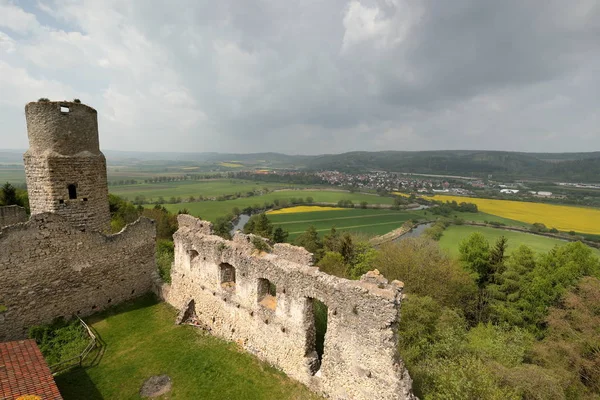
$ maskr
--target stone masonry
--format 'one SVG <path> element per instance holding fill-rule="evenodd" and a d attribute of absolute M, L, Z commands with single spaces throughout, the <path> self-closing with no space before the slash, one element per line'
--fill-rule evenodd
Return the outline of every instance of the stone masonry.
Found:
<path fill-rule="evenodd" d="M 56 317 L 86 316 L 152 290 L 155 276 L 155 225 L 152 220 L 141 218 L 117 234 L 107 236 L 98 232 L 82 232 L 60 215 L 47 213 L 33 215 L 28 222 L 9 226 L 0 230 L 0 341 L 25 338 L 29 326 L 51 322 Z"/>
<path fill-rule="evenodd" d="M 411 380 L 397 352 L 397 331 L 403 284 L 397 281 L 389 282 L 376 271 L 369 272 L 358 281 L 350 281 L 325 274 L 312 265 L 312 255 L 303 249 L 286 244 L 275 244 L 271 253 L 258 252 L 253 243 L 258 237 L 237 233 L 230 242 L 212 234 L 212 224 L 187 215 L 179 215 L 179 229 L 175 234 L 175 260 L 171 271 L 172 285 L 162 293 L 168 302 L 181 310 L 179 320 L 193 315 L 198 324 L 217 336 L 237 343 L 248 351 L 277 367 L 315 391 L 336 399 L 370 400 L 381 399 L 414 399 L 411 389 Z M 322 357 L 317 354 L 314 304 L 317 299 L 326 305 L 328 318 Z"/>
<path fill-rule="evenodd" d="M 18 223 L 27 221 L 27 216 L 25 208 L 15 205 L 7 206 L 0 207 L 0 228 L 6 226 Z"/>
<path fill-rule="evenodd" d="M 76 227 L 96 231 L 108 231 L 110 227 L 110 216 L 108 204 L 108 190 L 105 158 L 99 147 L 97 116 L 96 110 L 84 104 L 69 102 L 31 102 L 26 105 L 25 112 L 30 146 L 24 156 L 25 170 L 32 216 L 46 211 L 62 215 Z"/>

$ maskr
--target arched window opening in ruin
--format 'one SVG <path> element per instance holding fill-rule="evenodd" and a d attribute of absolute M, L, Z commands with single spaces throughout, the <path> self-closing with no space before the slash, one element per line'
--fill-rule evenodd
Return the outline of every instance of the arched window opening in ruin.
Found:
<path fill-rule="evenodd" d="M 190 262 L 194 260 L 199 254 L 196 250 L 190 249 L 192 250 L 188 250 L 187 253 L 189 257 Z"/>
<path fill-rule="evenodd" d="M 74 184 L 69 184 L 68 187 L 69 199 L 77 199 L 77 194 L 76 185 Z"/>
<path fill-rule="evenodd" d="M 259 279 L 258 284 L 258 303 L 264 307 L 272 310 L 276 309 L 277 302 L 276 295 L 276 285 L 271 282 L 267 279 Z"/>
<path fill-rule="evenodd" d="M 235 268 L 231 265 L 227 263 L 221 263 L 219 266 L 219 274 L 220 284 L 223 289 L 229 291 L 235 291 L 236 285 L 236 273 Z"/>
<path fill-rule="evenodd" d="M 317 299 L 312 298 L 308 298 L 306 303 L 307 319 L 307 330 L 306 357 L 311 358 L 310 367 L 311 374 L 316 375 L 321 368 L 325 349 L 325 339 L 327 330 L 328 318 L 328 309 L 327 305 Z"/>

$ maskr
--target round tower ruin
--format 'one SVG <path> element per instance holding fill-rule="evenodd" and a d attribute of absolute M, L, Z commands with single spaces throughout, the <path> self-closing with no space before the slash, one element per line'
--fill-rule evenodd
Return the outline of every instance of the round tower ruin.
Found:
<path fill-rule="evenodd" d="M 71 102 L 59 102 L 41 101 L 28 103 L 25 108 L 29 143 L 30 147 L 24 155 L 24 160 L 31 215 L 46 212 L 60 214 L 79 229 L 95 231 L 108 231 L 110 227 L 110 218 L 106 166 L 106 160 L 99 147 L 98 127 L 96 110 L 84 104 Z"/>

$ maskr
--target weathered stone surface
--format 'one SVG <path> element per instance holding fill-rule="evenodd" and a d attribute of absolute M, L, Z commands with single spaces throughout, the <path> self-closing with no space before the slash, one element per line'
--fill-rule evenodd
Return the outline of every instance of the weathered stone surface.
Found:
<path fill-rule="evenodd" d="M 164 294 L 168 302 L 184 312 L 180 316 L 189 315 L 190 303 L 199 326 L 203 326 L 217 336 L 239 343 L 248 351 L 282 369 L 285 373 L 310 387 L 335 399 L 413 399 L 410 376 L 397 354 L 397 327 L 403 286 L 396 281 L 390 284 L 376 271 L 368 273 L 361 281 L 350 281 L 328 275 L 311 266 L 309 252 L 287 245 L 275 246 L 272 254 L 257 253 L 252 243 L 252 236 L 237 233 L 232 241 L 226 241 L 207 230 L 207 223 L 187 215 L 179 215 L 179 229 L 175 234 L 175 260 L 172 270 L 172 285 Z M 315 346 L 315 333 L 313 299 L 318 299 L 328 306 L 328 323 L 322 363 L 318 358 Z M 275 297 L 264 293 L 270 282 L 276 286 Z"/>
<path fill-rule="evenodd" d="M 0 228 L 6 226 L 18 223 L 27 221 L 27 216 L 25 208 L 14 205 L 6 206 L 0 207 Z"/>
<path fill-rule="evenodd" d="M 153 276 L 156 270 L 154 253 L 155 247 L 155 225 L 153 220 L 141 218 L 117 234 L 107 235 L 97 232 L 82 232 L 58 214 L 44 213 L 32 216 L 28 222 L 9 226 L 0 230 L 0 303 L 8 309 L 0 315 L 0 341 L 23 338 L 29 326 L 50 322 L 58 316 L 70 317 L 75 314 L 85 316 L 150 291 L 153 285 Z"/>
<path fill-rule="evenodd" d="M 110 216 L 108 202 L 108 190 L 105 158 L 99 148 L 97 113 L 93 108 L 83 104 L 68 102 L 31 102 L 25 106 L 25 112 L 30 146 L 24 156 L 25 171 L 32 215 L 46 212 L 50 212 L 62 215 L 76 227 L 94 231 L 108 231 L 110 227 Z"/>

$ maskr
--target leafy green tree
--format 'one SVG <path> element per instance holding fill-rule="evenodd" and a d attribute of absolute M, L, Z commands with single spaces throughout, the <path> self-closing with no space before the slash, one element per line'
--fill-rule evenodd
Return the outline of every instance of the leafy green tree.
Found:
<path fill-rule="evenodd" d="M 320 270 L 328 274 L 336 276 L 345 278 L 348 276 L 347 265 L 344 260 L 344 259 L 340 253 L 327 251 L 321 259 L 317 264 Z"/>
<path fill-rule="evenodd" d="M 306 203 L 309 204 L 313 203 L 314 201 L 315 200 L 311 197 L 310 196 L 306 197 Z"/>
<path fill-rule="evenodd" d="M 340 244 L 340 254 L 342 255 L 343 259 L 346 264 L 351 264 L 354 260 L 355 251 L 354 246 L 351 235 L 349 233 L 345 233 L 342 238 Z"/>
<path fill-rule="evenodd" d="M 368 202 L 364 201 L 363 200 L 360 204 L 360 206 L 362 209 L 366 209 L 368 205 Z"/>
<path fill-rule="evenodd" d="M 475 232 L 465 239 L 459 244 L 460 260 L 464 263 L 466 268 L 477 275 L 477 282 L 480 287 L 484 287 L 485 285 L 490 279 L 492 271 L 490 265 L 490 252 L 489 243 L 481 233 Z"/>

